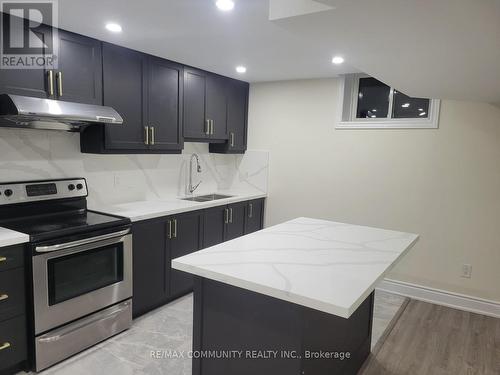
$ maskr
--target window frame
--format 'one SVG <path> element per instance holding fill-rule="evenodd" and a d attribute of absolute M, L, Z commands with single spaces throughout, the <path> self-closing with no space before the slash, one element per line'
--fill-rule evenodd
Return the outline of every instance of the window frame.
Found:
<path fill-rule="evenodd" d="M 440 100 L 436 99 L 429 99 L 429 104 L 428 117 L 424 118 L 393 118 L 389 117 L 383 118 L 356 118 L 358 102 L 359 82 L 360 78 L 370 78 L 371 76 L 361 73 L 343 75 L 339 90 L 339 97 L 340 101 L 339 110 L 340 115 L 335 127 L 337 129 L 439 129 Z M 390 89 L 389 99 L 388 116 L 392 116 L 393 102 L 393 93 L 395 88 L 389 85 Z"/>

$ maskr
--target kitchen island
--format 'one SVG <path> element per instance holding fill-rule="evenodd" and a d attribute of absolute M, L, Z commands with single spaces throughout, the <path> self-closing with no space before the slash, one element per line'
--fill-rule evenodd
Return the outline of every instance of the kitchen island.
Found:
<path fill-rule="evenodd" d="M 419 235 L 308 218 L 300 218 L 173 260 L 172 268 L 197 275 L 194 294 L 193 375 L 234 374 L 290 375 L 295 374 L 356 374 L 370 352 L 374 291 L 376 285 L 416 242 Z"/>

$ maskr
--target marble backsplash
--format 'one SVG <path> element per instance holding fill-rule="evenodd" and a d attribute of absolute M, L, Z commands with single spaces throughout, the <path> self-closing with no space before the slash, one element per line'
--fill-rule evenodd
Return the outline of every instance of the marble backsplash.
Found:
<path fill-rule="evenodd" d="M 80 150 L 78 133 L 36 130 L 24 130 L 5 128 L 0 128 L 0 182 L 6 182 L 71 177 L 86 177 L 89 187 L 89 202 L 94 206 L 113 204 L 144 200 L 159 200 L 170 197 L 186 195 L 190 155 L 196 152 L 200 157 L 202 172 L 194 177 L 195 184 L 201 177 L 202 183 L 195 193 L 200 194 L 223 190 L 242 191 L 256 191 L 267 192 L 269 164 L 269 152 L 249 150 L 245 155 L 221 155 L 208 153 L 208 144 L 186 143 L 183 154 L 177 155 L 104 155 L 82 154 Z"/>

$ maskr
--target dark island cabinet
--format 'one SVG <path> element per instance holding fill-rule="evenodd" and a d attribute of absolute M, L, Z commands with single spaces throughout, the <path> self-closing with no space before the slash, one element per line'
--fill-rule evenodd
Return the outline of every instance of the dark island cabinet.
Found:
<path fill-rule="evenodd" d="M 209 147 L 210 152 L 217 153 L 224 153 L 233 154 L 244 153 L 247 148 L 247 130 L 249 83 L 229 79 L 226 86 L 227 98 L 227 141 L 224 143 L 212 143 Z"/>
<path fill-rule="evenodd" d="M 227 138 L 227 115 L 226 78 L 217 75 L 191 68 L 185 68 L 184 73 L 184 137 L 188 140 L 200 142 L 224 142 Z"/>
<path fill-rule="evenodd" d="M 155 308 L 192 291 L 194 280 L 191 274 L 172 269 L 171 260 L 243 235 L 263 228 L 263 221 L 264 198 L 255 201 L 242 202 L 189 212 L 167 217 L 137 222 L 133 224 L 133 316 L 137 317 Z M 250 214 L 249 210 L 250 204 L 254 205 Z"/>
<path fill-rule="evenodd" d="M 178 64 L 125 48 L 103 42 L 103 104 L 112 107 L 119 112 L 124 121 L 123 125 L 94 125 L 86 128 L 83 132 L 81 138 L 81 146 L 82 152 L 96 153 L 180 153 L 183 147 L 182 126 L 183 67 Z"/>
<path fill-rule="evenodd" d="M 24 264 L 24 245 L 13 246 L 0 248 L 0 374 L 13 374 L 22 369 L 26 369 L 28 359 L 27 330 L 27 322 L 26 295 L 25 280 L 26 276 Z"/>

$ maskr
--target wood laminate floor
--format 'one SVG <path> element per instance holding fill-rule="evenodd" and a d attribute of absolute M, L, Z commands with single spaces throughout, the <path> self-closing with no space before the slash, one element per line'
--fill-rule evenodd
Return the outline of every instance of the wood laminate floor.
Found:
<path fill-rule="evenodd" d="M 385 341 L 378 346 L 359 374 L 364 375 L 500 375 L 500 319 L 462 311 L 419 301 L 411 300 L 407 305 L 390 332 L 385 335 Z"/>

